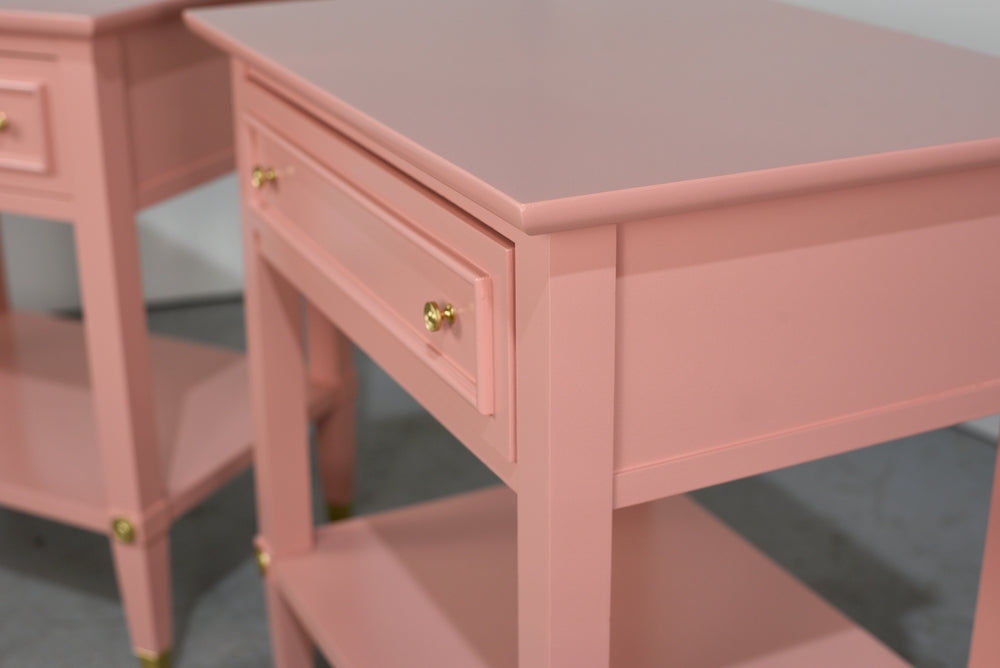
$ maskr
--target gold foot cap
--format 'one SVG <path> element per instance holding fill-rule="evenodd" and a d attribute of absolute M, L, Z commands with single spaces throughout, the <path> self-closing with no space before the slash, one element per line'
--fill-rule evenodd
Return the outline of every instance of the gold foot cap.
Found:
<path fill-rule="evenodd" d="M 329 503 L 327 506 L 327 513 L 328 521 L 333 522 L 349 518 L 353 513 L 353 507 L 351 503 L 343 504 L 339 504 Z"/>
<path fill-rule="evenodd" d="M 255 547 L 255 560 L 261 576 L 266 576 L 270 565 L 270 555 L 258 547 Z"/>
<path fill-rule="evenodd" d="M 156 654 L 142 650 L 136 650 L 136 655 L 139 659 L 140 663 L 140 668 L 171 668 L 171 651 L 167 650 L 161 653 Z"/>
<path fill-rule="evenodd" d="M 120 541 L 127 544 L 134 542 L 136 537 L 136 531 L 134 525 L 127 519 L 123 517 L 116 517 L 112 519 L 111 527 L 113 535 Z"/>

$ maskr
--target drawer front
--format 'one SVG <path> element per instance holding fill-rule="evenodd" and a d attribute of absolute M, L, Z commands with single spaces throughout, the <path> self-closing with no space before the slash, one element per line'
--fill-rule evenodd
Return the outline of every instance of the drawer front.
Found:
<path fill-rule="evenodd" d="M 0 169 L 39 174 L 49 173 L 52 168 L 50 140 L 50 130 L 46 106 L 46 82 L 30 76 L 16 76 L 16 68 L 3 67 L 0 71 Z M 12 61 L 0 61 L 0 65 L 6 65 Z"/>
<path fill-rule="evenodd" d="M 359 185 L 333 171 L 259 122 L 248 122 L 254 161 L 261 167 L 250 200 L 262 216 L 288 228 L 321 250 L 341 288 L 355 296 L 358 304 L 426 364 L 427 370 L 441 378 L 482 415 L 493 415 L 497 410 L 497 378 L 498 348 L 508 342 L 499 340 L 494 305 L 496 281 L 507 284 L 510 243 L 476 229 L 479 225 L 459 212 L 444 207 L 400 176 L 388 173 L 376 194 L 369 196 Z M 477 237 L 475 248 L 461 248 L 461 235 L 442 239 L 421 225 L 429 219 Z M 361 151 L 342 138 L 328 137 L 342 151 Z M 434 312 L 428 325 L 427 306 L 431 302 L 440 313 L 436 330 Z"/>
<path fill-rule="evenodd" d="M 59 163 L 54 120 L 58 99 L 58 63 L 53 57 L 31 54 L 17 56 L 0 54 L 0 150 L 0 187 L 39 193 L 62 193 L 66 187 Z"/>

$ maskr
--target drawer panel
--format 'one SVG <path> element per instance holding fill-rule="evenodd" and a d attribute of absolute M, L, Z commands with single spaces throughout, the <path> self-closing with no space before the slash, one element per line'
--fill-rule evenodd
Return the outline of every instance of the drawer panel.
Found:
<path fill-rule="evenodd" d="M 392 201 L 373 197 L 257 121 L 249 121 L 253 158 L 265 173 L 258 189 L 252 189 L 251 201 L 266 218 L 291 227 L 321 249 L 344 288 L 358 295 L 359 305 L 426 363 L 429 371 L 439 376 L 484 416 L 496 412 L 497 360 L 494 315 L 494 281 L 507 281 L 507 274 L 492 275 L 506 266 L 509 244 L 487 236 L 474 258 L 424 230 L 419 222 L 392 206 Z M 425 305 L 431 301 L 442 311 L 451 306 L 453 320 L 443 317 L 438 331 L 429 331 L 425 317 Z M 473 223 L 462 219 L 458 212 L 436 206 L 433 217 L 450 219 L 468 231 Z M 399 181 L 395 187 L 413 187 Z"/>
<path fill-rule="evenodd" d="M 60 164 L 59 133 L 56 121 L 62 103 L 58 61 L 53 56 L 31 52 L 13 54 L 0 52 L 0 112 L 4 120 L 0 135 L 0 190 L 35 197 L 41 195 L 36 201 L 44 201 L 48 196 L 65 194 L 67 181 L 64 167 Z"/>
<path fill-rule="evenodd" d="M 52 168 L 50 141 L 50 130 L 46 107 L 46 82 L 30 77 L 13 77 L 8 74 L 8 68 L 0 69 L 0 169 L 40 174 L 48 173 Z M 6 64 L 10 61 L 0 61 L 0 65 Z"/>

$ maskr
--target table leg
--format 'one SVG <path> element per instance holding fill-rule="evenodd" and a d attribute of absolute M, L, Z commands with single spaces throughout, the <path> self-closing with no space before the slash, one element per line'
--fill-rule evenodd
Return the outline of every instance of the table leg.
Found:
<path fill-rule="evenodd" d="M 3 238 L 3 226 L 2 215 L 0 215 L 0 316 L 8 311 L 10 306 L 9 297 L 7 289 L 7 279 L 5 265 Z"/>
<path fill-rule="evenodd" d="M 329 520 L 333 521 L 350 516 L 355 489 L 356 409 L 357 384 L 352 348 L 349 342 L 320 311 L 310 305 L 307 312 L 309 376 L 313 382 L 336 389 L 337 402 L 331 411 L 317 419 L 315 425 L 318 466 Z"/>
<path fill-rule="evenodd" d="M 304 356 L 301 344 L 300 297 L 296 289 L 268 264 L 258 251 L 252 239 L 252 217 L 248 217 L 247 234 L 252 240 L 246 244 L 246 318 L 248 359 L 251 378 L 258 508 L 260 533 L 273 559 L 310 549 L 313 540 L 312 507 L 308 448 L 295 445 L 308 443 L 308 418 Z"/>
<path fill-rule="evenodd" d="M 981 573 L 969 664 L 969 668 L 994 668 L 1000 665 L 1000 485 L 1000 457 L 998 457 L 995 470 L 991 505 L 987 528 L 986 542 Z"/>
<path fill-rule="evenodd" d="M 245 211 L 246 314 L 248 357 L 251 379 L 258 520 L 260 531 L 258 548 L 264 551 L 266 570 L 280 567 L 281 557 L 308 550 L 313 542 L 312 506 L 307 421 L 306 371 L 301 341 L 301 299 L 296 290 L 265 261 L 256 245 L 252 213 Z M 308 637 L 299 627 L 266 572 L 273 657 L 276 668 L 298 668 L 311 664 L 313 649 Z"/>
<path fill-rule="evenodd" d="M 279 567 L 283 557 L 310 549 L 314 540 L 308 435 L 307 374 L 302 346 L 302 301 L 299 292 L 268 264 L 262 255 L 255 229 L 258 223 L 244 191 L 243 222 L 247 354 L 251 385 L 251 405 L 254 428 L 254 453 L 259 535 L 257 539 L 258 563 L 264 575 L 273 658 L 276 668 L 302 668 L 314 664 L 314 646 L 278 590 L 270 571 Z M 250 165 L 250 150 L 247 132 L 238 132 L 236 141 L 237 165 Z M 244 86 L 237 86 L 233 101 L 237 116 L 245 112 Z M 233 63 L 233 81 L 245 78 L 243 65 Z"/>
<path fill-rule="evenodd" d="M 272 656 L 276 668 L 307 668 L 315 665 L 315 651 L 309 636 L 272 582 L 265 581 L 265 591 L 269 624 L 271 632 Z"/>
<path fill-rule="evenodd" d="M 611 567 L 612 550 L 615 290 L 616 264 L 615 228 L 611 227 L 570 232 L 519 244 L 516 261 L 518 350 L 517 371 L 518 531 L 519 668 L 608 668 L 610 660 Z"/>
<path fill-rule="evenodd" d="M 130 629 L 133 645 L 143 668 L 169 668 L 172 624 L 169 541 L 165 533 L 146 543 L 127 544 L 112 537 L 112 547 L 119 587 Z"/>
<path fill-rule="evenodd" d="M 67 63 L 66 92 L 77 100 L 73 131 L 76 217 L 75 227 L 88 358 L 109 517 L 126 522 L 116 527 L 114 552 L 133 645 L 140 657 L 161 657 L 168 652 L 172 642 L 167 536 L 163 515 L 168 512 L 155 416 L 147 327 L 134 216 L 135 209 L 133 171 L 127 137 L 128 116 L 120 42 L 111 38 L 98 38 Z M 156 516 L 155 527 L 146 523 Z"/>

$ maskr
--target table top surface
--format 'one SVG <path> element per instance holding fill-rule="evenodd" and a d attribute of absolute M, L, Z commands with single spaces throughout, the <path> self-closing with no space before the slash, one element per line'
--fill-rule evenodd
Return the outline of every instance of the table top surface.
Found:
<path fill-rule="evenodd" d="M 84 35 L 143 22 L 167 15 L 175 15 L 185 8 L 234 2 L 239 0 L 0 0 L 0 39 L 4 30 L 21 32 Z"/>
<path fill-rule="evenodd" d="M 639 0 L 422 0 L 322 0 L 197 10 L 188 19 L 197 32 L 271 74 L 416 169 L 496 210 L 535 211 L 538 230 L 576 212 L 622 207 L 627 199 L 601 197 L 616 190 L 649 215 L 681 200 L 691 204 L 867 178 L 875 179 L 1000 160 L 1000 59 L 769 0 L 693 0 L 670 2 Z"/>

